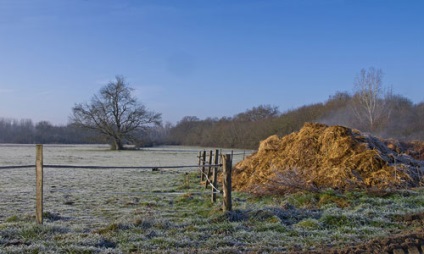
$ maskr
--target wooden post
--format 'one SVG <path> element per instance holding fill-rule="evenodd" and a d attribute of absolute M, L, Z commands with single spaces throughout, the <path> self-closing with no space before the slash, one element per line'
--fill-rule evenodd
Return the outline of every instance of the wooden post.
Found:
<path fill-rule="evenodd" d="M 231 183 L 232 163 L 231 154 L 226 154 L 224 155 L 223 156 L 223 211 L 231 211 L 232 209 L 231 187 Z"/>
<path fill-rule="evenodd" d="M 205 174 L 204 176 L 205 172 L 206 156 L 206 151 L 204 150 L 202 154 L 202 162 L 201 177 L 201 181 L 204 181 L 205 179 Z"/>
<path fill-rule="evenodd" d="M 218 166 L 214 166 L 213 170 L 212 179 L 213 183 L 211 184 L 215 187 L 213 188 L 212 189 L 212 195 L 211 199 L 214 204 L 216 201 L 217 182 Z M 219 157 L 218 159 L 219 154 L 219 150 L 217 149 L 216 148 L 215 155 L 215 160 L 214 164 L 217 165 L 218 165 L 219 161 Z"/>
<path fill-rule="evenodd" d="M 210 150 L 209 157 L 209 161 L 208 174 L 208 178 L 212 177 L 211 176 L 211 175 L 212 171 L 211 173 L 212 167 L 211 167 L 213 160 L 213 152 L 214 151 Z"/>
<path fill-rule="evenodd" d="M 207 178 L 205 184 L 205 188 L 206 190 L 210 182 L 207 180 L 211 177 L 211 173 L 212 167 L 211 169 L 212 162 L 213 152 L 214 151 L 210 150 L 209 157 L 209 164 L 207 174 Z"/>
<path fill-rule="evenodd" d="M 201 165 L 202 159 L 202 151 L 199 151 L 199 156 L 198 154 L 199 162 L 198 160 L 199 170 Z M 202 172 L 200 172 L 200 179 L 202 179 Z"/>
<path fill-rule="evenodd" d="M 189 173 L 186 172 L 185 175 L 185 186 L 186 188 L 190 188 L 190 184 Z"/>
<path fill-rule="evenodd" d="M 36 148 L 36 221 L 39 225 L 43 223 L 43 145 L 37 143 Z"/>

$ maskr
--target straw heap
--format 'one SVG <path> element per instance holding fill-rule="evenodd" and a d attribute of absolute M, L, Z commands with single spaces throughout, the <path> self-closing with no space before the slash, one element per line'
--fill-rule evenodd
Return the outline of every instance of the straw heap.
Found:
<path fill-rule="evenodd" d="M 341 190 L 360 188 L 393 188 L 417 186 L 423 181 L 424 167 L 424 162 L 416 160 L 405 154 L 400 154 L 390 149 L 379 139 L 369 135 L 365 135 L 356 130 L 340 126 L 331 126 L 315 123 L 306 123 L 301 130 L 280 138 L 274 135 L 261 142 L 258 151 L 235 165 L 233 175 L 233 187 L 238 190 L 252 192 L 269 192 L 273 193 L 284 192 L 289 190 L 314 188 L 319 189 L 324 188 L 343 189 Z"/>

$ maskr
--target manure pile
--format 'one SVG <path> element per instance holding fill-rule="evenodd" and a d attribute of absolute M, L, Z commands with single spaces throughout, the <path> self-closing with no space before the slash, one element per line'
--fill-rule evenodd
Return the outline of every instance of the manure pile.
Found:
<path fill-rule="evenodd" d="M 311 190 L 325 188 L 344 190 L 360 188 L 377 189 L 415 187 L 421 185 L 424 179 L 424 162 L 413 158 L 407 154 L 399 153 L 388 148 L 385 143 L 375 137 L 364 134 L 356 130 L 340 126 L 331 126 L 315 123 L 305 123 L 301 130 L 280 138 L 274 135 L 261 142 L 258 151 L 234 166 L 233 179 L 233 187 L 238 190 L 256 193 L 281 193 L 297 191 L 306 189 Z"/>

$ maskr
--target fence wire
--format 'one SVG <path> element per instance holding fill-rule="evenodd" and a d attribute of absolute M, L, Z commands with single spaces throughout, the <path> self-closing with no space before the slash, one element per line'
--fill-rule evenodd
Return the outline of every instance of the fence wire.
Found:
<path fill-rule="evenodd" d="M 200 166 L 198 165 L 193 165 L 171 166 L 99 166 L 77 165 L 52 165 L 46 164 L 42 166 L 44 167 L 42 168 L 63 168 L 84 169 L 171 169 L 192 168 L 197 168 Z M 0 169 L 10 169 L 31 168 L 35 168 L 35 165 L 10 165 L 8 166 L 0 166 Z M 219 167 L 223 165 L 221 164 L 211 165 L 207 164 L 206 166 L 211 167 Z"/>

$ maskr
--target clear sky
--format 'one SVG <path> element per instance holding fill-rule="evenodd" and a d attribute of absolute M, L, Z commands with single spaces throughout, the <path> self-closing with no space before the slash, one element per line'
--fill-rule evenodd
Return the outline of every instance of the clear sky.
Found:
<path fill-rule="evenodd" d="M 43 120 L 56 124 L 67 124 L 73 104 L 87 101 L 117 75 L 123 75 L 135 90 L 137 98 L 151 110 L 162 113 L 164 121 L 176 122 L 185 116 L 196 116 L 200 118 L 230 116 L 262 104 L 277 105 L 282 112 L 307 104 L 325 101 L 337 91 L 352 92 L 355 75 L 363 68 L 374 67 L 384 71 L 384 85 L 392 87 L 394 92 L 410 99 L 415 103 L 424 102 L 424 1 L 418 0 L 150 0 L 0 0 L 0 117 L 21 119 L 29 118 L 36 122 Z"/>

